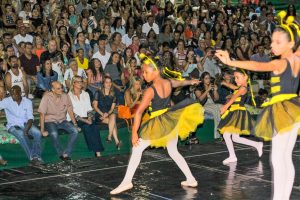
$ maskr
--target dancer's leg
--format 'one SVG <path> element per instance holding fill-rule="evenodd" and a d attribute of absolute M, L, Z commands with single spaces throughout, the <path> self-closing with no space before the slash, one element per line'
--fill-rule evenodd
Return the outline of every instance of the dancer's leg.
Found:
<path fill-rule="evenodd" d="M 297 134 L 300 127 L 300 123 L 298 123 L 295 127 L 289 134 L 288 145 L 286 146 L 285 155 L 284 154 L 285 158 L 286 170 L 286 178 L 284 194 L 283 199 L 289 199 L 291 194 L 295 176 L 295 170 L 294 165 L 292 159 L 292 152 L 294 148 L 297 138 Z"/>
<path fill-rule="evenodd" d="M 132 152 L 127 169 L 125 176 L 123 180 L 119 186 L 109 193 L 113 194 L 117 194 L 120 193 L 124 191 L 132 188 L 132 180 L 135 172 L 140 162 L 143 151 L 150 145 L 150 141 L 141 139 L 139 139 L 139 141 L 138 146 L 136 146 L 132 148 Z"/>
<path fill-rule="evenodd" d="M 192 186 L 192 182 L 193 183 L 195 188 L 197 185 L 197 183 L 194 177 L 191 172 L 189 167 L 187 164 L 187 163 L 183 157 L 178 151 L 177 147 L 178 137 L 176 137 L 168 142 L 167 147 L 168 153 L 170 156 L 175 162 L 184 174 L 186 177 L 186 183 L 188 183 L 191 185 L 185 185 L 188 186 Z"/>
<path fill-rule="evenodd" d="M 240 135 L 238 134 L 233 134 L 232 137 L 232 141 L 238 143 L 246 145 L 251 146 L 257 149 L 257 151 L 260 158 L 263 152 L 263 144 L 262 142 L 258 142 L 254 141 L 244 138 L 240 137 Z"/>
<path fill-rule="evenodd" d="M 228 164 L 232 162 L 236 162 L 237 160 L 237 159 L 234 149 L 233 143 L 231 138 L 232 134 L 228 132 L 225 132 L 223 135 L 224 141 L 225 139 L 226 146 L 228 150 L 229 154 L 229 157 L 224 160 L 223 163 L 224 164 Z"/>

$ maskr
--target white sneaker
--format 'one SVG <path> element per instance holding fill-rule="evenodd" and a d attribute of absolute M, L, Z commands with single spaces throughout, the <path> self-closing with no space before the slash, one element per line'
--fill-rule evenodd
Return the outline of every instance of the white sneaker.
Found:
<path fill-rule="evenodd" d="M 198 186 L 198 182 L 195 180 L 190 182 L 186 181 L 182 181 L 181 184 L 182 186 L 189 187 L 197 187 Z"/>
<path fill-rule="evenodd" d="M 133 184 L 131 183 L 127 184 L 122 186 L 121 185 L 114 189 L 115 190 L 110 191 L 111 196 L 112 195 L 115 195 L 121 193 L 125 191 L 133 188 Z"/>
<path fill-rule="evenodd" d="M 232 163 L 237 162 L 237 158 L 235 157 L 230 158 L 232 157 L 230 157 L 228 158 L 224 160 L 223 159 L 223 164 L 225 165 L 229 165 L 227 164 Z"/>

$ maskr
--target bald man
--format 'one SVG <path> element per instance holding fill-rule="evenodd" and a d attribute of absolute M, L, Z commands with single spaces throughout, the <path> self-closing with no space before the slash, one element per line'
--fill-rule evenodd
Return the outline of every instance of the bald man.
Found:
<path fill-rule="evenodd" d="M 44 136 L 49 134 L 52 139 L 55 148 L 60 159 L 64 161 L 70 160 L 70 156 L 75 142 L 77 138 L 78 132 L 78 127 L 74 116 L 72 104 L 69 95 L 64 93 L 62 84 L 57 81 L 52 82 L 52 87 L 51 92 L 45 93 L 40 103 L 38 111 L 40 114 L 40 125 L 41 131 Z M 69 140 L 67 146 L 68 147 L 63 148 L 59 141 L 58 134 L 59 129 L 63 130 L 70 134 Z M 66 116 L 67 112 L 72 119 L 73 124 L 67 121 Z"/>

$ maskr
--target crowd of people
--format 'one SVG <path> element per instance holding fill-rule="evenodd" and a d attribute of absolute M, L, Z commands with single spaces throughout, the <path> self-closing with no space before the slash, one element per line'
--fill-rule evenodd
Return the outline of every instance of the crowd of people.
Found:
<path fill-rule="evenodd" d="M 129 106 L 133 115 L 141 100 L 142 92 L 147 86 L 142 75 L 141 62 L 138 55 L 142 53 L 159 57 L 162 65 L 181 73 L 186 79 L 200 79 L 201 83 L 196 86 L 180 88 L 172 92 L 172 102 L 175 104 L 188 96 L 198 100 L 204 106 L 206 114 L 215 120 L 214 137 L 219 139 L 218 125 L 220 121 L 220 107 L 231 98 L 233 91 L 225 85 L 233 82 L 232 73 L 213 55 L 217 49 L 227 49 L 232 59 L 268 62 L 273 58 L 270 35 L 276 27 L 275 9 L 271 3 L 264 0 L 258 1 L 239 0 L 237 5 L 232 5 L 231 0 L 225 2 L 218 0 L 184 0 L 182 4 L 176 5 L 173 1 L 153 0 L 144 1 L 134 0 L 111 1 L 99 0 L 72 0 L 62 1 L 54 0 L 10 1 L 2 0 L 1 8 L 0 73 L 1 108 L 6 110 L 7 130 L 19 140 L 29 160 L 34 163 L 42 162 L 40 142 L 42 136 L 50 136 L 59 157 L 63 160 L 69 160 L 79 130 L 83 131 L 89 149 L 99 156 L 104 149 L 99 135 L 100 123 L 108 124 L 109 134 L 106 142 L 114 141 L 117 148 L 121 147 L 116 124 L 118 105 Z M 38 111 L 40 115 L 39 128 L 33 124 L 33 111 L 31 99 L 41 98 Z M 66 148 L 62 147 L 59 141 L 58 129 L 63 129 L 71 135 Z M 259 107 L 268 96 L 268 88 L 261 88 L 255 100 Z M 268 80 L 270 73 L 250 73 L 251 80 Z M 296 16 L 295 6 L 291 4 L 287 8 L 287 16 Z M 33 137 L 33 144 L 29 139 Z M 1 157 L 1 164 L 5 164 Z"/>

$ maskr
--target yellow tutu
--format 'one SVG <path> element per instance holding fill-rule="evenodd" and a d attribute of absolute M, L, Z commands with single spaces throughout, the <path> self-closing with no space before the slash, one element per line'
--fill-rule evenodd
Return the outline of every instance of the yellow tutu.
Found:
<path fill-rule="evenodd" d="M 193 103 L 191 104 L 186 102 L 180 103 L 172 107 L 166 111 L 162 114 L 152 118 L 142 123 L 140 130 L 140 137 L 145 140 L 150 140 L 150 146 L 155 147 L 166 147 L 169 140 L 179 136 L 182 141 L 187 138 L 191 132 L 194 132 L 199 124 L 203 123 L 204 119 L 204 110 L 202 106 L 198 103 Z"/>
<path fill-rule="evenodd" d="M 296 97 L 291 99 L 275 103 L 269 106 L 264 108 L 264 109 L 259 116 L 256 123 L 255 130 L 255 134 L 260 137 L 267 141 L 271 140 L 276 134 L 283 134 L 292 130 L 295 124 L 300 122 L 300 97 Z M 300 131 L 298 133 L 300 136 Z"/>

